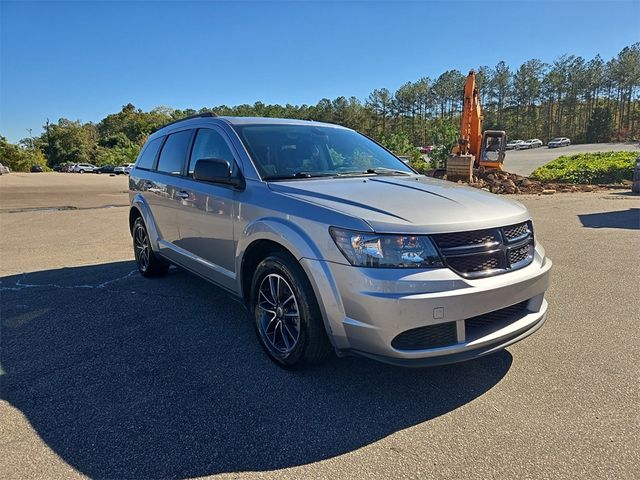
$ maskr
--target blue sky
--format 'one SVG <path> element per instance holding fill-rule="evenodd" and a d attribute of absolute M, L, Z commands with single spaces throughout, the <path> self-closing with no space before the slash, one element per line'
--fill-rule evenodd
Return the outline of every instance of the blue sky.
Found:
<path fill-rule="evenodd" d="M 13 142 L 28 135 L 28 128 L 38 135 L 46 118 L 56 121 L 61 117 L 95 122 L 129 102 L 145 110 L 161 105 L 182 108 L 251 103 L 260 100 L 266 103 L 314 104 L 323 97 L 356 96 L 363 99 L 375 88 L 386 87 L 393 91 L 405 82 L 425 76 L 435 77 L 448 69 L 466 70 L 504 60 L 513 68 L 533 57 L 550 63 L 563 52 L 591 58 L 599 53 L 606 60 L 640 39 L 640 1 L 582 1 L 414 2 L 388 1 L 322 2 L 300 1 L 278 2 L 219 1 L 103 2 L 41 2 L 0 0 L 0 133 Z"/>

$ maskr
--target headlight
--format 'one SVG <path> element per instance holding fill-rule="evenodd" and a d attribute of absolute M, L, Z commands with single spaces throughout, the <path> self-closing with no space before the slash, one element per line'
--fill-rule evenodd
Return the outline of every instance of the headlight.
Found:
<path fill-rule="evenodd" d="M 331 227 L 330 233 L 338 248 L 352 265 L 364 267 L 395 268 L 442 268 L 443 264 L 438 253 L 430 239 L 425 236 L 384 234 L 380 234 L 347 230 Z"/>

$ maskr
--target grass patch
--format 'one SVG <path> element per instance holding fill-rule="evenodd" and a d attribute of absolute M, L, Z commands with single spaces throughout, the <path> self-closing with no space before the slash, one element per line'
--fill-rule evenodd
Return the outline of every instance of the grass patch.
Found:
<path fill-rule="evenodd" d="M 562 156 L 537 169 L 532 173 L 531 178 L 545 182 L 584 184 L 606 184 L 621 183 L 625 180 L 632 180 L 633 171 L 638 152 L 619 151 L 621 152 L 605 152 L 585 153 L 566 156 Z"/>

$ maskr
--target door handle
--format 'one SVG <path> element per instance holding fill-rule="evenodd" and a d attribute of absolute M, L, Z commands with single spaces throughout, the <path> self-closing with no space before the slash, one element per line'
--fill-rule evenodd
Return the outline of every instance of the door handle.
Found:
<path fill-rule="evenodd" d="M 180 191 L 176 193 L 176 197 L 180 198 L 181 199 L 188 199 L 190 195 L 189 194 L 188 192 L 184 191 Z"/>

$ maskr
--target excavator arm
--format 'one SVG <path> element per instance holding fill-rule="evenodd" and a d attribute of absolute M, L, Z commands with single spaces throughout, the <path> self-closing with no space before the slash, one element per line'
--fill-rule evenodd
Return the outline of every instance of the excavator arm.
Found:
<path fill-rule="evenodd" d="M 505 157 L 506 135 L 504 131 L 489 131 L 483 132 L 483 117 L 479 93 L 476 82 L 476 74 L 472 69 L 468 75 L 465 83 L 463 97 L 463 108 L 461 118 L 459 143 L 452 148 L 452 157 L 461 159 L 473 157 L 473 163 L 476 167 L 480 166 L 502 170 L 502 165 Z"/>

